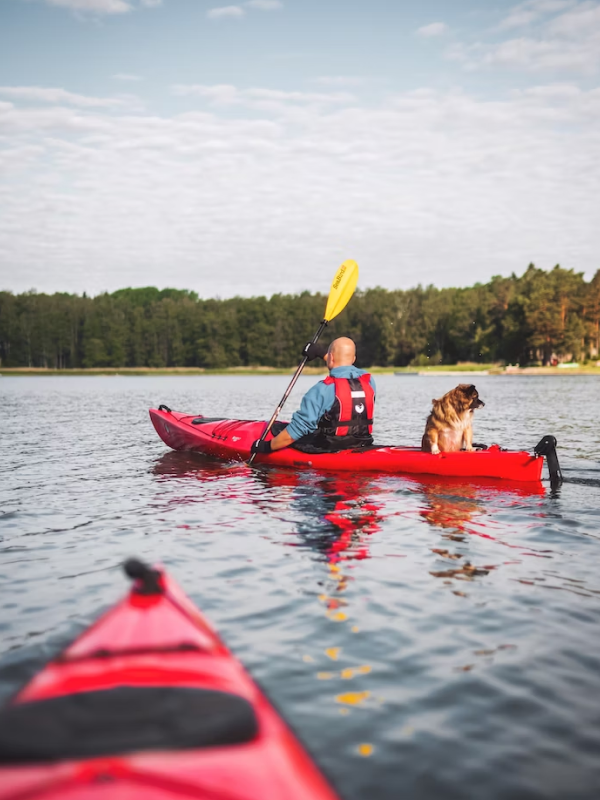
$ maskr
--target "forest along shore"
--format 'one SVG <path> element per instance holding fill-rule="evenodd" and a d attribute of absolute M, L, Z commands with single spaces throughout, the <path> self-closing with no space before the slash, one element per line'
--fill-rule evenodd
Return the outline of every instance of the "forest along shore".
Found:
<path fill-rule="evenodd" d="M 306 292 L 297 295 L 203 300 L 193 291 L 148 287 L 122 290 L 92 297 L 60 293 L 51 294 L 0 292 L 0 372 L 20 367 L 39 367 L 57 370 L 101 369 L 122 372 L 125 368 L 217 370 L 269 367 L 285 372 L 299 361 L 303 345 L 312 339 L 317 324 L 322 318 L 325 296 Z M 589 282 L 579 273 L 557 267 L 547 272 L 530 265 L 522 276 L 494 277 L 489 282 L 466 288 L 418 287 L 406 290 L 367 289 L 357 291 L 345 311 L 328 326 L 323 336 L 324 344 L 343 334 L 357 341 L 357 366 L 378 365 L 396 372 L 400 366 L 422 372 L 433 364 L 443 366 L 472 362 L 482 371 L 495 364 L 546 365 L 562 362 L 595 363 L 600 357 L 600 269 Z"/>
<path fill-rule="evenodd" d="M 188 368 L 148 368 L 144 367 L 128 368 L 116 368 L 60 369 L 17 367 L 17 368 L 0 368 L 0 377 L 21 376 L 142 376 L 162 375 L 183 376 L 214 375 L 287 375 L 295 372 L 295 367 L 284 369 L 265 367 L 244 367 L 220 369 Z M 418 370 L 396 367 L 371 367 L 366 369 L 373 374 L 395 374 L 399 376 L 435 376 L 446 375 L 460 377 L 487 375 L 534 375 L 563 376 L 600 375 L 600 364 L 596 365 L 573 367 L 511 367 L 487 366 L 478 364 L 473 366 L 457 365 L 446 365 Z M 305 367 L 304 374 L 312 375 L 325 375 L 328 370 L 310 367 Z"/>

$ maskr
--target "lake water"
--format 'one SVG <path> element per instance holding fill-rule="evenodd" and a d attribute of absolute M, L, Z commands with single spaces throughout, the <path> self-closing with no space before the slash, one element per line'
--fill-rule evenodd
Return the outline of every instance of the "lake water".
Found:
<path fill-rule="evenodd" d="M 288 383 L 284 376 L 116 377 L 0 377 L 0 693 L 5 697 L 25 675 L 127 589 L 118 564 L 131 555 L 165 564 L 277 705 L 345 799 L 450 798 L 598 798 L 600 774 L 600 379 L 593 377 L 475 377 L 485 408 L 476 413 L 475 440 L 530 450 L 545 433 L 555 434 L 566 481 L 555 493 L 546 482 L 541 490 L 390 476 L 303 473 L 210 462 L 197 455 L 169 452 L 152 428 L 146 409 L 164 402 L 173 409 L 212 416 L 268 419 Z M 430 402 L 464 378 L 379 376 L 375 435 L 383 443 L 419 444 Z M 302 377 L 283 414 L 287 419 L 315 378 Z"/>

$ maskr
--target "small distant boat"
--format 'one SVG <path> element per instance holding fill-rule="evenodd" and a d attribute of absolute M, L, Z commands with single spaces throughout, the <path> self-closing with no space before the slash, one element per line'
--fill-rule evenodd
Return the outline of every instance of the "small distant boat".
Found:
<path fill-rule="evenodd" d="M 427 369 L 417 373 L 420 375 L 443 376 L 451 376 L 464 377 L 489 375 L 490 374 L 489 370 L 439 370 Z"/>
<path fill-rule="evenodd" d="M 399 376 L 412 376 L 417 375 L 420 373 L 417 371 L 401 371 L 403 372 L 397 371 L 399 372 L 394 372 L 394 375 Z"/>

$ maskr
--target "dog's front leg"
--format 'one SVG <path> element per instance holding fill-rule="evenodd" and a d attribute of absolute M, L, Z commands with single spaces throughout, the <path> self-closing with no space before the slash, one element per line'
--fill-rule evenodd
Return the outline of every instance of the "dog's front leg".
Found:
<path fill-rule="evenodd" d="M 464 449 L 469 452 L 472 452 L 474 449 L 472 444 L 473 432 L 472 427 L 470 424 L 464 431 L 463 435 L 463 439 Z"/>
<path fill-rule="evenodd" d="M 431 454 L 439 454 L 440 452 L 438 441 L 438 430 L 435 428 L 431 428 L 433 429 L 429 432 L 430 450 Z"/>

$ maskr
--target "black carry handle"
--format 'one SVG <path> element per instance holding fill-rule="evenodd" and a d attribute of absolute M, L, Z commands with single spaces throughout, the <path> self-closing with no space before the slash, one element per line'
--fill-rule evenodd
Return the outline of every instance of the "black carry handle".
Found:
<path fill-rule="evenodd" d="M 125 573 L 129 578 L 138 582 L 138 585 L 134 589 L 141 594 L 163 594 L 164 590 L 160 581 L 161 575 L 160 571 L 154 569 L 144 562 L 135 558 L 131 558 L 124 562 L 123 567 Z"/>

